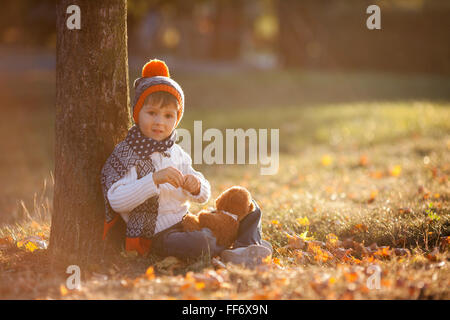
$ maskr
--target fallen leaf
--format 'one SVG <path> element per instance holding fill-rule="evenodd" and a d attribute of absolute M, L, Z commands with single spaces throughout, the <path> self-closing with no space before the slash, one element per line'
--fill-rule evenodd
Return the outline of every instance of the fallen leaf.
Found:
<path fill-rule="evenodd" d="M 361 264 L 362 261 L 361 260 L 356 258 L 352 256 L 350 256 L 350 259 L 351 263 L 356 264 Z"/>
<path fill-rule="evenodd" d="M 355 247 L 355 243 L 352 238 L 348 238 L 343 241 L 342 246 L 346 249 L 353 248 Z"/>
<path fill-rule="evenodd" d="M 432 252 L 428 253 L 426 256 L 426 258 L 430 261 L 435 262 L 439 260 L 439 251 L 438 247 L 435 247 Z"/>
<path fill-rule="evenodd" d="M 371 172 L 370 175 L 372 178 L 377 179 L 381 179 L 383 176 L 384 175 L 383 172 L 379 171 L 374 171 L 376 172 Z"/>
<path fill-rule="evenodd" d="M 364 224 L 360 223 L 361 224 L 357 224 L 353 226 L 352 232 L 355 233 L 362 232 L 366 232 L 368 231 L 368 227 Z"/>
<path fill-rule="evenodd" d="M 68 294 L 68 290 L 62 283 L 60 286 L 60 293 L 62 296 L 66 296 Z"/>
<path fill-rule="evenodd" d="M 37 236 L 30 236 L 17 242 L 16 245 L 18 248 L 22 248 L 22 247 L 26 250 L 32 252 L 38 249 L 47 249 L 47 241 Z"/>
<path fill-rule="evenodd" d="M 320 246 L 315 243 L 309 242 L 308 245 L 308 252 L 314 255 L 314 260 L 316 260 L 318 262 L 325 262 L 331 259 L 332 259 L 332 255 L 328 251 L 324 250 L 321 249 Z"/>
<path fill-rule="evenodd" d="M 303 217 L 305 218 L 298 218 L 296 219 L 297 223 L 301 225 L 302 226 L 309 226 L 310 224 L 308 217 Z"/>
<path fill-rule="evenodd" d="M 402 168 L 400 165 L 395 165 L 394 167 L 389 170 L 389 174 L 394 177 L 398 177 L 401 174 Z"/>
<path fill-rule="evenodd" d="M 183 284 L 181 287 L 180 285 L 180 290 L 183 291 L 184 291 L 190 288 L 191 287 L 191 283 L 187 283 Z"/>
<path fill-rule="evenodd" d="M 323 157 L 322 155 L 321 162 L 323 166 L 328 166 L 332 164 L 333 160 L 331 156 L 329 155 L 324 155 Z"/>
<path fill-rule="evenodd" d="M 450 236 L 444 236 L 446 237 L 441 237 L 441 246 L 443 250 L 448 246 L 450 245 Z"/>
<path fill-rule="evenodd" d="M 378 190 L 372 190 L 370 194 L 370 196 L 368 200 L 368 202 L 369 204 L 373 202 L 374 202 L 375 199 L 378 194 Z"/>
<path fill-rule="evenodd" d="M 335 234 L 331 233 L 326 236 L 326 247 L 330 249 L 336 248 L 338 245 L 338 238 Z"/>
<path fill-rule="evenodd" d="M 359 160 L 359 164 L 360 166 L 364 166 L 364 167 L 368 165 L 368 159 L 367 155 L 361 155 Z"/>
<path fill-rule="evenodd" d="M 359 290 L 363 293 L 368 294 L 366 293 L 370 292 L 370 289 L 365 285 L 361 285 L 359 288 Z"/>
<path fill-rule="evenodd" d="M 314 237 L 309 237 L 307 236 L 308 232 L 308 230 L 306 230 L 306 231 L 300 234 L 299 237 L 305 241 L 313 240 Z"/>
<path fill-rule="evenodd" d="M 146 271 L 145 276 L 148 280 L 151 280 L 155 278 L 155 275 L 153 266 L 149 266 L 151 267 L 148 267 Z"/>
<path fill-rule="evenodd" d="M 203 282 L 196 282 L 195 285 L 195 289 L 199 291 L 204 289 L 205 287 L 205 283 Z"/>
<path fill-rule="evenodd" d="M 392 281 L 387 279 L 381 279 L 380 284 L 381 282 L 381 285 L 388 288 L 391 287 Z"/>
<path fill-rule="evenodd" d="M 32 252 L 36 250 L 37 249 L 39 248 L 32 242 L 30 241 L 26 243 L 25 246 L 26 250 L 30 252 Z"/>
<path fill-rule="evenodd" d="M 358 279 L 358 274 L 355 272 L 346 272 L 345 271 L 344 276 L 347 282 L 353 283 L 354 282 Z"/>
<path fill-rule="evenodd" d="M 275 257 L 272 259 L 272 263 L 276 264 L 277 265 L 281 265 L 281 262 L 279 258 Z"/>
<path fill-rule="evenodd" d="M 381 257 L 389 257 L 391 254 L 391 250 L 390 252 L 389 246 L 384 246 L 386 247 L 380 247 L 377 251 L 373 253 L 373 255 Z"/>
<path fill-rule="evenodd" d="M 276 286 L 286 286 L 289 282 L 289 280 L 288 279 L 283 277 L 284 278 L 279 278 L 274 280 L 275 287 Z"/>
<path fill-rule="evenodd" d="M 353 249 L 336 248 L 333 252 L 335 257 L 338 259 L 344 259 L 346 261 L 348 259 L 350 259 L 349 256 Z"/>
<path fill-rule="evenodd" d="M 271 257 L 269 254 L 266 258 L 262 259 L 262 263 L 266 264 L 270 264 L 272 261 Z"/>
<path fill-rule="evenodd" d="M 196 290 L 197 289 L 203 285 L 197 285 L 199 283 L 201 283 L 209 288 L 216 289 L 220 288 L 224 281 L 223 277 L 216 272 L 212 270 L 208 270 L 205 274 L 192 274 L 192 278 L 196 281 Z"/>
<path fill-rule="evenodd" d="M 300 237 L 296 236 L 293 236 L 287 233 L 286 233 L 288 240 L 288 242 L 287 247 L 293 249 L 302 249 L 304 248 L 306 243 L 304 239 Z"/>

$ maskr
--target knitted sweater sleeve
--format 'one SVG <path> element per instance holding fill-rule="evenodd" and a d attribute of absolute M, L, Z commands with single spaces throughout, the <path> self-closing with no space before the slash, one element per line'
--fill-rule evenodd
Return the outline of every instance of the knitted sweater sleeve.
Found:
<path fill-rule="evenodd" d="M 202 204 L 207 203 L 211 195 L 211 189 L 210 184 L 201 172 L 194 170 L 192 166 L 192 160 L 189 154 L 182 150 L 183 155 L 182 157 L 183 161 L 182 166 L 182 172 L 184 175 L 189 174 L 196 176 L 200 182 L 200 191 L 198 195 L 194 195 L 187 191 L 183 189 L 183 191 L 186 195 L 190 201 L 196 202 Z"/>
<path fill-rule="evenodd" d="M 151 173 L 139 179 L 137 176 L 136 168 L 132 167 L 125 176 L 112 185 L 108 191 L 107 195 L 111 208 L 116 212 L 121 214 L 130 212 L 149 198 L 160 193 L 159 189 L 155 184 L 153 180 L 153 174 Z"/>

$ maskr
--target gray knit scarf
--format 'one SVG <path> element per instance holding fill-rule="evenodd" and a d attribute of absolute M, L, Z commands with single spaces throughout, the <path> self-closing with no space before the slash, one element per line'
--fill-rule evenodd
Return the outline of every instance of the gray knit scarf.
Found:
<path fill-rule="evenodd" d="M 141 178 L 148 174 L 155 171 L 151 158 L 152 153 L 159 152 L 166 157 L 170 157 L 170 153 L 167 152 L 175 142 L 177 137 L 176 130 L 166 139 L 159 141 L 146 137 L 136 124 L 129 130 L 126 138 L 116 146 L 114 150 L 107 160 L 101 171 L 101 180 L 106 212 L 106 222 L 111 222 L 117 213 L 113 211 L 107 198 L 107 193 L 110 187 L 116 182 L 125 176 L 128 171 L 135 165 L 138 177 Z M 151 238 L 154 234 L 158 212 L 159 204 L 159 196 L 155 195 L 134 209 L 130 212 L 126 230 L 126 237 L 131 238 L 140 237 Z"/>

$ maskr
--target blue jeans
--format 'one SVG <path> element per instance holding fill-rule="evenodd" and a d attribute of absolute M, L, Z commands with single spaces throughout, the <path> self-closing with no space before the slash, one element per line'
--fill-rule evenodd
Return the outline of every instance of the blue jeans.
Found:
<path fill-rule="evenodd" d="M 212 257 L 219 255 L 227 247 L 217 245 L 216 239 L 209 228 L 204 228 L 198 231 L 184 232 L 182 229 L 181 221 L 173 226 L 156 234 L 152 240 L 152 252 L 162 256 L 174 256 L 180 258 L 195 258 L 199 257 L 203 254 Z M 248 215 L 240 222 L 237 238 L 232 248 L 243 247 L 253 244 L 261 244 L 261 218 L 262 214 L 260 209 L 255 200 L 253 200 L 256 209 Z"/>

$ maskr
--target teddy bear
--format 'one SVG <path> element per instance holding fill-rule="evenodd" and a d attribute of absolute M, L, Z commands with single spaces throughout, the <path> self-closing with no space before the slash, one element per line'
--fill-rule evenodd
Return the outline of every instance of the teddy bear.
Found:
<path fill-rule="evenodd" d="M 250 193 L 246 188 L 238 186 L 234 186 L 221 193 L 215 201 L 216 210 L 202 210 L 197 215 L 190 213 L 186 214 L 182 221 L 183 231 L 192 231 L 199 230 L 203 228 L 209 228 L 215 237 L 218 245 L 222 245 L 228 248 L 236 240 L 240 221 L 246 217 L 250 213 L 256 209 Z"/>

